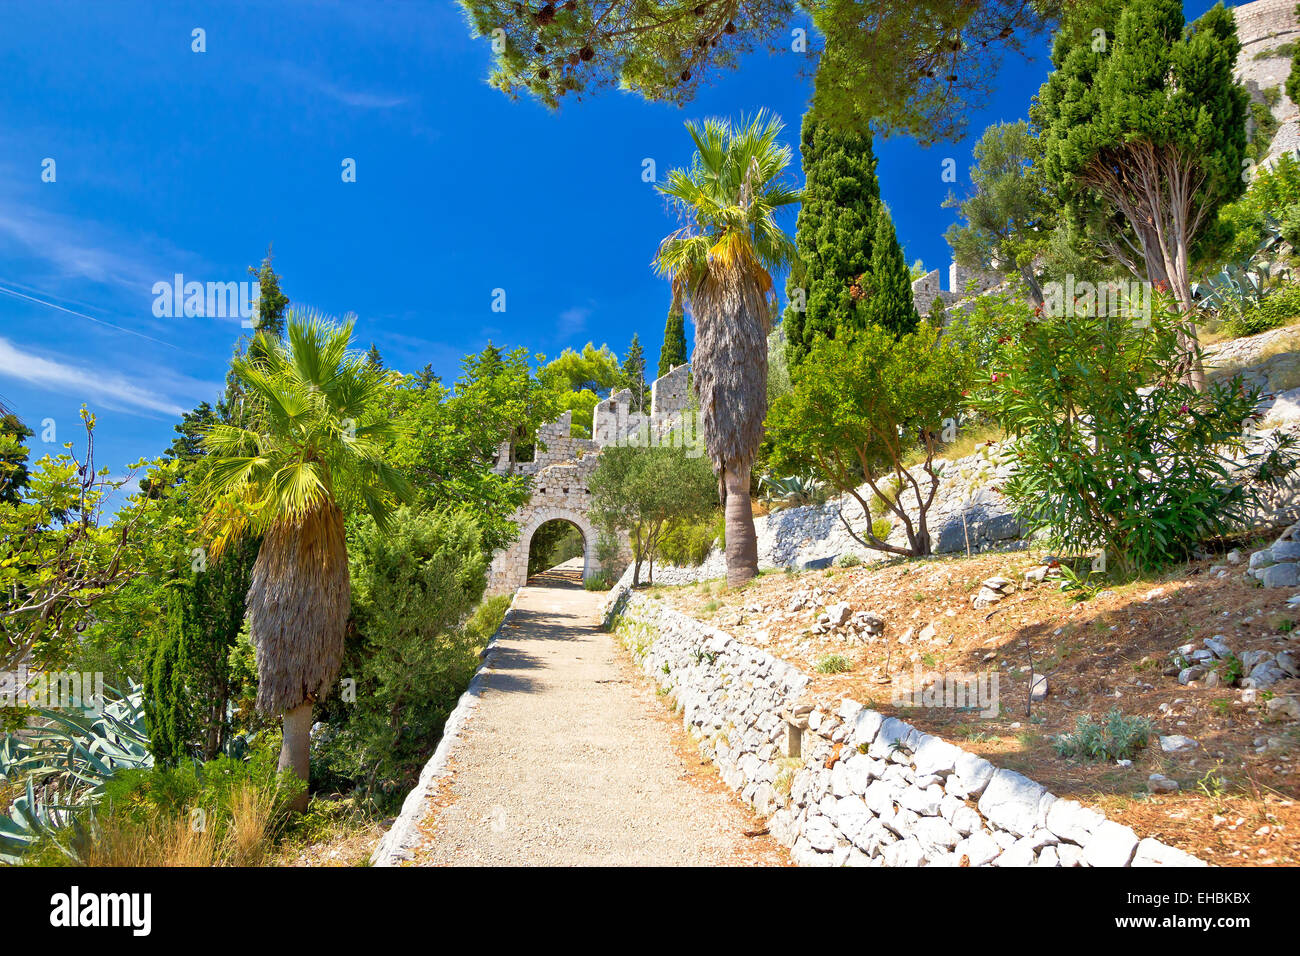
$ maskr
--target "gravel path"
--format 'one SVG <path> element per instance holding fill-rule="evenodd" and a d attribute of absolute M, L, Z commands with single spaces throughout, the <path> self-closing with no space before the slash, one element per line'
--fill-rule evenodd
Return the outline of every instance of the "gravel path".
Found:
<path fill-rule="evenodd" d="M 424 838 L 413 854 L 416 865 L 786 865 L 789 857 L 770 837 L 745 837 L 744 832 L 762 826 L 690 748 L 686 734 L 609 634 L 599 631 L 599 610 L 605 596 L 562 580 L 555 586 L 523 588 L 516 600 L 516 623 L 503 632 L 486 690 L 452 756 L 451 769 L 420 826 Z"/>

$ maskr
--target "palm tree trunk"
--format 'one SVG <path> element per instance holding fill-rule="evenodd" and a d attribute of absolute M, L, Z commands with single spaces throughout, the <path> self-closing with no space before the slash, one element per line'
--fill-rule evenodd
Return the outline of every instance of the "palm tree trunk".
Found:
<path fill-rule="evenodd" d="M 305 701 L 283 714 L 283 737 L 282 748 L 278 764 L 278 771 L 291 770 L 304 784 L 303 792 L 289 805 L 291 809 L 298 812 L 305 812 L 308 804 L 308 795 L 306 787 L 309 777 L 309 756 L 310 730 L 312 719 L 312 705 L 310 701 Z"/>
<path fill-rule="evenodd" d="M 757 540 L 749 493 L 750 477 L 750 467 L 725 468 L 723 477 L 726 485 L 725 524 L 725 548 L 728 586 L 736 586 L 755 577 L 758 571 Z"/>

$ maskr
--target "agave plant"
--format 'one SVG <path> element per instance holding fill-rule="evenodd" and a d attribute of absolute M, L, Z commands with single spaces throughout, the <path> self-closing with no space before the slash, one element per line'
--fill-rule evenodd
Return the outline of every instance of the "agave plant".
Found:
<path fill-rule="evenodd" d="M 29 778 L 25 785 L 24 792 L 12 801 L 7 816 L 0 815 L 0 863 L 12 865 L 19 863 L 22 856 L 39 842 L 46 841 L 57 848 L 74 863 L 80 859 L 74 847 L 83 842 L 83 830 L 72 810 L 48 805 L 40 800 L 33 782 Z M 65 843 L 58 837 L 71 826 L 73 839 Z"/>
<path fill-rule="evenodd" d="M 106 703 L 101 711 L 91 713 L 33 708 L 33 714 L 46 723 L 24 732 L 24 736 L 8 735 L 0 740 L 0 783 L 22 786 L 24 791 L 11 804 L 7 818 L 0 815 L 0 861 L 9 861 L 41 839 L 76 822 L 75 813 L 97 802 L 108 779 L 121 770 L 147 768 L 153 766 L 145 723 L 142 689 L 134 683 L 127 694 L 112 690 L 116 698 Z"/>
<path fill-rule="evenodd" d="M 1281 224 L 1270 217 L 1266 222 L 1264 238 L 1248 258 L 1242 262 L 1226 264 L 1217 274 L 1201 282 L 1192 284 L 1193 294 L 1202 307 L 1220 312 L 1224 310 L 1242 312 L 1258 304 L 1291 269 L 1278 259 L 1284 242 Z"/>
<path fill-rule="evenodd" d="M 764 491 L 764 501 L 772 511 L 788 508 L 823 504 L 826 499 L 826 490 L 823 483 L 811 475 L 798 475 L 782 478 L 770 476 L 760 477 L 760 486 Z"/>

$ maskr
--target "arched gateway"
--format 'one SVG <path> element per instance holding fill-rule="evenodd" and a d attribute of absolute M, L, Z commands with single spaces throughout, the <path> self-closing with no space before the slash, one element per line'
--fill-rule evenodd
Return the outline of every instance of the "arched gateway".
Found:
<path fill-rule="evenodd" d="M 687 393 L 689 366 L 683 364 L 651 385 L 651 411 L 649 415 L 630 412 L 632 396 L 626 389 L 598 404 L 594 413 L 593 439 L 571 438 L 571 412 L 566 412 L 556 421 L 539 428 L 536 459 L 529 462 L 511 462 L 510 445 L 502 444 L 493 470 L 503 474 L 526 474 L 532 476 L 531 500 L 511 516 L 521 532 L 512 544 L 495 553 L 489 571 L 488 594 L 508 593 L 527 583 L 529 550 L 535 531 L 548 521 L 563 520 L 575 525 L 584 538 L 584 581 L 601 571 L 597 551 L 597 533 L 590 520 L 591 495 L 587 483 L 597 464 L 600 448 L 623 441 L 630 435 L 648 430 L 659 436 L 679 422 L 690 401 Z M 631 559 L 626 538 L 620 539 L 619 571 Z"/>

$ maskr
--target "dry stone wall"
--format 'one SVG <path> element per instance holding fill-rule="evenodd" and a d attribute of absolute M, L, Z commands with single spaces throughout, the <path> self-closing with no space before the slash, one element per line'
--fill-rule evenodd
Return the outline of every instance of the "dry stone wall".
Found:
<path fill-rule="evenodd" d="M 701 752 L 714 762 L 723 780 L 768 821 L 772 834 L 791 850 L 795 863 L 812 866 L 1205 866 L 1202 861 L 1114 822 L 1074 801 L 1059 799 L 1037 783 L 849 699 L 826 703 L 809 698 L 807 677 L 790 664 L 674 610 L 649 597 L 619 587 L 606 608 L 644 672 L 675 696 L 685 726 L 700 739 Z"/>

